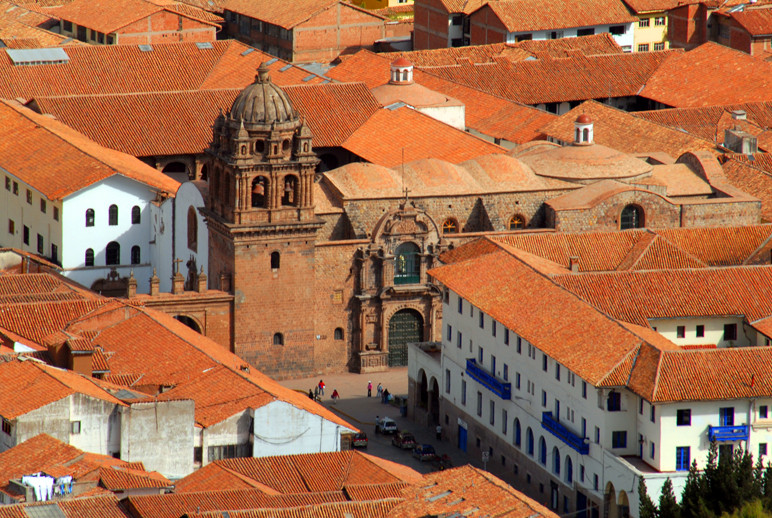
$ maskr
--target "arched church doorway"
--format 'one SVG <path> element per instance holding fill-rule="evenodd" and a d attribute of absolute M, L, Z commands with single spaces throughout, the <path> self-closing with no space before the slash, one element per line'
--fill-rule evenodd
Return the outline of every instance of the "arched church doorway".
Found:
<path fill-rule="evenodd" d="M 389 321 L 389 333 L 388 337 L 389 351 L 389 367 L 407 366 L 407 343 L 418 342 L 423 341 L 423 318 L 418 311 L 411 309 L 403 309 L 394 314 Z"/>
<path fill-rule="evenodd" d="M 177 315 L 173 317 L 183 324 L 197 332 L 201 334 L 203 333 L 198 323 L 192 318 L 188 316 L 184 315 Z"/>

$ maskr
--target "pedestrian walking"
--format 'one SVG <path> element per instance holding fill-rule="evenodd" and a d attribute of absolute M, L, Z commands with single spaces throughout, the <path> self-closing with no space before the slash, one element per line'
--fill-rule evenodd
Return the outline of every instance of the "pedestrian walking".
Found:
<path fill-rule="evenodd" d="M 319 385 L 316 385 L 314 388 L 314 400 L 318 399 L 319 395 Z"/>
<path fill-rule="evenodd" d="M 324 394 L 325 383 L 320 379 L 318 386 L 319 390 L 319 395 L 323 396 Z"/>
<path fill-rule="evenodd" d="M 314 393 L 312 389 L 309 389 L 308 394 L 309 399 L 314 400 L 315 398 L 315 397 Z"/>
<path fill-rule="evenodd" d="M 368 381 L 367 388 L 367 396 L 368 398 L 371 397 L 372 389 L 372 382 L 370 381 Z"/>
<path fill-rule="evenodd" d="M 378 398 L 381 398 L 382 396 L 383 391 L 383 387 L 381 383 L 379 382 L 377 386 L 376 393 Z"/>
<path fill-rule="evenodd" d="M 332 394 L 331 397 L 333 404 L 337 404 L 336 403 L 340 396 L 337 390 L 338 389 L 334 389 Z"/>
<path fill-rule="evenodd" d="M 382 404 L 384 404 L 388 403 L 389 399 L 389 393 L 388 389 L 384 389 L 383 393 L 382 394 Z"/>

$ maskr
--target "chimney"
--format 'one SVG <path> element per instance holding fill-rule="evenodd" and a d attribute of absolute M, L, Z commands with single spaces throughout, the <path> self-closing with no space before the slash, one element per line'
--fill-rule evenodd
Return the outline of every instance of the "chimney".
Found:
<path fill-rule="evenodd" d="M 733 121 L 734 120 L 747 120 L 747 114 L 745 110 L 741 110 L 737 109 L 739 110 L 733 110 L 731 113 Z"/>
<path fill-rule="evenodd" d="M 757 137 L 754 136 L 740 129 L 734 128 L 736 129 L 726 129 L 725 132 L 724 147 L 736 153 L 745 154 L 753 154 L 758 153 L 758 148 Z"/>
<path fill-rule="evenodd" d="M 577 256 L 571 256 L 569 259 L 569 268 L 572 273 L 578 273 L 579 271 L 579 257 Z"/>
<path fill-rule="evenodd" d="M 179 272 L 178 272 L 173 275 L 172 280 L 172 294 L 176 295 L 184 293 L 184 289 L 185 279 L 183 275 Z"/>
<path fill-rule="evenodd" d="M 130 272 L 130 276 L 128 280 L 127 287 L 127 299 L 131 299 L 137 296 L 137 282 L 132 269 Z"/>
<path fill-rule="evenodd" d="M 201 270 L 198 275 L 196 287 L 196 292 L 202 293 L 207 291 L 207 275 L 204 273 L 203 266 L 201 266 Z"/>
<path fill-rule="evenodd" d="M 150 279 L 150 296 L 158 296 L 160 292 L 160 280 L 157 275 L 155 268 L 152 275 Z"/>

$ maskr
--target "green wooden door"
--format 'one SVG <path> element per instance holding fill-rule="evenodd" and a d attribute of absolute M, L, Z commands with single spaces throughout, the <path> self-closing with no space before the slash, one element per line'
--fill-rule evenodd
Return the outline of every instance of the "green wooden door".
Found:
<path fill-rule="evenodd" d="M 423 341 L 423 320 L 421 316 L 416 310 L 406 309 L 398 312 L 392 316 L 389 322 L 389 334 L 388 338 L 389 348 L 389 367 L 403 366 L 407 366 L 407 343 L 418 342 Z"/>

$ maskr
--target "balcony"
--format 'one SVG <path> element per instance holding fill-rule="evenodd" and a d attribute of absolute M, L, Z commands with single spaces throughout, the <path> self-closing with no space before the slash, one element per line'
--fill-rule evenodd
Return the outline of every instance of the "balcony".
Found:
<path fill-rule="evenodd" d="M 579 436 L 564 426 L 553 417 L 552 412 L 543 412 L 542 417 L 542 427 L 558 438 L 570 447 L 579 453 L 585 455 L 589 453 L 589 442 L 585 442 L 585 438 Z"/>
<path fill-rule="evenodd" d="M 502 399 L 507 400 L 511 400 L 511 383 L 502 381 L 497 378 L 492 374 L 488 372 L 476 363 L 475 359 L 467 359 L 466 368 L 466 373 L 472 378 Z"/>
<path fill-rule="evenodd" d="M 749 425 L 738 425 L 736 426 L 709 426 L 708 434 L 711 441 L 716 440 L 717 442 L 736 441 L 743 440 L 747 441 L 749 438 Z"/>

